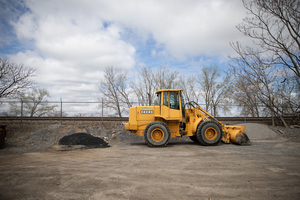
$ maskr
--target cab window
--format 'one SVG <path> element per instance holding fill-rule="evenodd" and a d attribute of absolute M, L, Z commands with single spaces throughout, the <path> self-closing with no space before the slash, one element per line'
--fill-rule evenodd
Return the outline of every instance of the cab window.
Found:
<path fill-rule="evenodd" d="M 179 110 L 180 109 L 179 104 L 179 99 L 178 92 L 170 92 L 170 107 L 171 109 L 175 109 Z"/>
<path fill-rule="evenodd" d="M 163 105 L 168 106 L 168 92 L 163 92 Z"/>
<path fill-rule="evenodd" d="M 158 93 L 157 96 L 156 100 L 154 101 L 154 105 L 161 105 L 161 93 Z"/>
<path fill-rule="evenodd" d="M 185 108 L 184 99 L 182 93 L 183 92 L 180 92 L 181 102 L 182 112 L 182 116 L 185 117 Z"/>

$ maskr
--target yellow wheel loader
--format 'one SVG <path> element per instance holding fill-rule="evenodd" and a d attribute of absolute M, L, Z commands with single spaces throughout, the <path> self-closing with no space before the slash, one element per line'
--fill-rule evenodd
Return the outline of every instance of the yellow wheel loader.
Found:
<path fill-rule="evenodd" d="M 245 126 L 233 125 L 225 125 L 217 120 L 213 116 L 203 109 L 195 102 L 189 102 L 185 104 L 181 94 L 183 90 L 177 89 L 164 89 L 156 91 L 158 98 L 158 106 L 141 106 L 131 107 L 129 110 L 129 122 L 125 124 L 125 129 L 139 136 L 143 136 L 147 144 L 151 147 L 163 147 L 167 145 L 170 138 L 180 138 L 184 136 L 189 136 L 192 141 L 206 146 L 217 145 L 221 140 L 225 143 L 244 144 L 249 141 L 248 137 L 245 132 Z"/>

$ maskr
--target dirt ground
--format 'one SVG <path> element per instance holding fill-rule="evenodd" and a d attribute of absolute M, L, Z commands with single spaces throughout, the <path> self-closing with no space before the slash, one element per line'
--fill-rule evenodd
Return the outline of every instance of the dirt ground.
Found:
<path fill-rule="evenodd" d="M 299 129 L 293 132 L 295 139 L 285 137 L 284 133 L 276 132 L 265 125 L 257 124 L 246 124 L 246 131 L 252 144 L 243 146 L 222 144 L 211 147 L 199 146 L 188 140 L 182 139 L 172 140 L 166 148 L 148 148 L 142 138 L 121 130 L 106 130 L 88 127 L 75 128 L 62 131 L 58 126 L 35 128 L 21 132 L 8 126 L 11 136 L 8 135 L 7 148 L 0 150 L 0 199 L 116 199 L 203 199 L 207 200 L 226 199 L 300 199 L 300 154 Z M 84 131 L 94 135 L 105 135 L 111 147 L 107 148 L 88 149 L 79 147 L 64 147 L 57 144 L 59 138 L 72 132 L 80 132 Z M 46 140 L 42 137 L 38 137 L 39 134 L 48 136 L 52 134 L 56 139 Z M 15 143 L 22 140 L 24 148 Z M 39 148 L 32 148 L 33 145 L 41 144 Z M 48 144 L 41 149 L 43 143 Z M 38 144 L 33 142 L 38 139 Z"/>

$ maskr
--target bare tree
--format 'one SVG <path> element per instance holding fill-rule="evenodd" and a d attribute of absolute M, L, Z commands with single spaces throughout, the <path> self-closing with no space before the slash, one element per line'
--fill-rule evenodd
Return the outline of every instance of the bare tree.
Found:
<path fill-rule="evenodd" d="M 220 104 L 223 104 L 223 111 L 225 112 L 229 112 L 230 101 L 229 100 L 228 95 L 229 89 L 228 85 L 230 84 L 228 78 L 226 77 L 221 78 L 221 71 L 219 67 L 217 66 L 211 66 L 207 67 L 203 67 L 201 71 L 201 74 L 198 75 L 198 79 L 197 82 L 199 83 L 201 92 L 200 95 L 203 96 L 206 110 L 211 110 L 211 111 L 213 115 L 217 115 L 218 113 L 218 109 L 217 109 Z"/>
<path fill-rule="evenodd" d="M 267 62 L 273 65 L 284 66 L 291 70 L 297 78 L 299 84 L 300 72 L 299 68 L 300 64 L 300 0 L 286 0 L 282 1 L 266 0 L 256 0 L 250 1 L 243 0 L 244 5 L 251 17 L 244 18 L 244 22 L 237 26 L 238 29 L 247 36 L 254 39 L 255 43 L 259 46 L 260 52 L 268 56 L 268 59 L 264 59 L 264 62 Z"/>
<path fill-rule="evenodd" d="M 232 91 L 231 84 L 228 77 L 223 77 L 219 83 L 214 87 L 213 86 L 211 102 L 213 112 L 212 112 L 214 116 L 219 116 L 219 110 L 222 110 L 226 115 L 226 113 L 230 113 L 231 103 L 232 103 L 230 97 L 231 99 L 231 93 Z"/>
<path fill-rule="evenodd" d="M 199 102 L 199 92 L 197 92 L 197 88 L 196 79 L 194 76 L 180 76 L 178 84 L 179 88 L 184 90 L 183 93 L 184 98 L 186 101 L 187 102 L 192 101 Z"/>
<path fill-rule="evenodd" d="M 32 86 L 33 82 L 31 79 L 34 75 L 34 69 L 27 67 L 26 67 L 22 64 L 18 64 L 12 63 L 5 59 L 1 58 L 0 59 L 0 98 L 14 98 L 16 97 L 26 89 L 27 89 Z"/>
<path fill-rule="evenodd" d="M 129 100 L 129 94 L 127 90 L 126 91 L 127 83 L 127 76 L 126 72 L 123 71 L 118 69 L 118 70 L 113 67 L 108 67 L 105 69 L 104 80 L 100 81 L 99 87 L 100 93 L 106 97 L 106 105 L 107 107 L 112 109 L 116 112 L 119 117 L 122 117 L 122 113 L 126 110 L 122 107 L 122 104 L 127 104 L 128 107 L 131 107 L 131 103 Z"/>
<path fill-rule="evenodd" d="M 22 104 L 21 106 L 15 103 L 10 103 L 10 107 L 9 109 L 10 115 L 18 116 L 19 115 L 27 116 L 32 117 L 40 117 L 48 115 L 48 116 L 55 112 L 55 110 L 57 106 L 55 105 L 49 105 L 49 103 L 46 98 L 50 96 L 49 92 L 45 89 L 33 89 L 32 91 L 26 94 L 22 94 L 20 98 L 20 100 Z"/>
<path fill-rule="evenodd" d="M 151 68 L 148 68 L 144 66 L 139 68 L 137 76 L 133 81 L 131 81 L 130 85 L 138 100 L 138 102 L 140 105 L 147 106 L 153 105 L 154 98 L 156 87 L 155 89 L 155 84 L 153 72 Z"/>
<path fill-rule="evenodd" d="M 299 106 L 300 76 L 299 72 L 300 56 L 300 2 L 296 0 L 277 1 L 267 0 L 255 0 L 251 1 L 243 1 L 245 7 L 251 16 L 244 19 L 244 22 L 236 27 L 247 36 L 253 39 L 256 49 L 249 47 L 244 47 L 238 42 L 230 44 L 239 56 L 231 58 L 232 75 L 243 84 L 236 84 L 237 92 L 241 92 L 247 90 L 247 97 L 252 99 L 249 101 L 244 101 L 245 107 L 249 107 L 258 101 L 265 106 L 264 111 L 268 113 L 273 117 L 278 115 L 282 120 L 286 127 L 287 126 L 282 116 L 288 114 L 294 114 L 299 111 L 300 105 Z M 246 86 L 247 84 L 249 88 L 242 88 Z M 242 100 L 240 97 L 236 99 Z"/>
<path fill-rule="evenodd" d="M 201 92 L 201 96 L 203 96 L 205 104 L 205 110 L 209 110 L 210 109 L 212 105 L 211 104 L 213 96 L 212 91 L 213 93 L 213 88 L 217 83 L 217 79 L 220 75 L 216 67 L 210 66 L 212 67 L 206 67 L 202 68 L 201 72 L 202 73 L 198 75 L 198 80 L 196 81 L 200 84 Z"/>
<path fill-rule="evenodd" d="M 166 66 L 162 68 L 160 66 L 159 70 L 155 73 L 154 72 L 153 77 L 155 82 L 155 86 L 156 90 L 161 89 L 173 89 L 178 87 L 178 83 L 177 78 L 178 73 L 177 71 L 173 71 L 169 70 Z"/>
<path fill-rule="evenodd" d="M 236 84 L 237 91 L 244 91 L 243 87 L 246 87 L 247 93 L 253 95 L 248 95 L 247 97 L 252 99 L 247 102 L 255 102 L 258 100 L 260 104 L 264 105 L 268 109 L 264 109 L 265 112 L 270 113 L 273 119 L 273 126 L 274 124 L 274 117 L 279 116 L 282 120 L 286 127 L 287 126 L 282 116 L 282 115 L 286 115 L 296 113 L 299 108 L 299 99 L 297 101 L 297 96 L 299 97 L 299 93 L 295 90 L 296 86 L 295 87 L 296 82 L 291 81 L 294 79 L 286 79 L 282 82 L 282 74 L 286 74 L 284 69 L 278 69 L 276 65 L 273 65 L 264 61 L 264 57 L 250 47 L 244 48 L 243 49 L 239 44 L 235 49 L 240 56 L 239 57 L 231 58 L 232 74 L 236 79 L 243 79 L 245 84 Z M 287 101 L 289 106 L 284 108 L 280 105 Z M 292 94 L 295 94 L 295 98 L 293 98 Z M 278 103 L 279 98 L 282 102 Z M 251 107 L 251 104 L 247 105 Z"/>
<path fill-rule="evenodd" d="M 139 68 L 138 75 L 136 79 L 132 81 L 130 85 L 136 95 L 137 98 L 140 105 L 145 105 L 149 106 L 154 104 L 154 98 L 156 90 L 163 89 L 167 89 L 176 88 L 178 85 L 177 76 L 178 72 L 167 69 L 167 67 L 161 68 L 155 72 L 150 68 L 148 68 L 144 66 Z"/>
<path fill-rule="evenodd" d="M 129 109 L 132 105 L 131 99 L 129 97 L 130 93 L 127 88 L 127 76 L 126 72 L 122 72 L 124 73 L 120 73 L 118 77 L 119 81 L 118 80 L 119 84 L 118 91 L 122 98 L 121 97 L 121 102 L 126 104 Z"/>
<path fill-rule="evenodd" d="M 242 108 L 241 113 L 242 116 L 260 117 L 260 112 L 261 114 L 260 107 L 260 102 L 257 95 L 258 95 L 256 88 L 251 85 L 248 80 L 241 76 L 242 77 L 237 77 L 235 78 L 233 87 L 232 91 L 232 98 L 236 104 Z"/>

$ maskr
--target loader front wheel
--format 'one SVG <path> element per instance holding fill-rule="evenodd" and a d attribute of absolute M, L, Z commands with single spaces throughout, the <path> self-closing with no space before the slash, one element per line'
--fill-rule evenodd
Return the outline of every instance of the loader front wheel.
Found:
<path fill-rule="evenodd" d="M 198 130 L 197 128 L 196 136 L 200 144 L 204 145 L 205 146 L 211 146 L 216 145 L 221 141 L 222 135 L 222 130 L 221 126 L 217 123 L 213 121 L 206 121 L 208 122 L 203 122 L 203 123 L 199 125 Z"/>
<path fill-rule="evenodd" d="M 163 147 L 167 145 L 170 138 L 170 131 L 168 126 L 164 123 L 159 121 L 154 121 L 156 122 L 150 122 L 152 123 L 148 124 L 144 131 L 144 137 L 147 144 L 151 147 Z"/>

